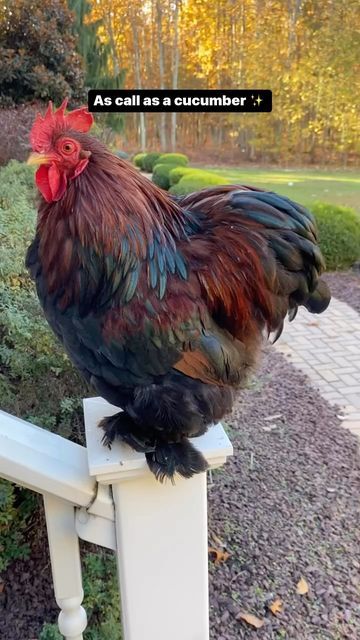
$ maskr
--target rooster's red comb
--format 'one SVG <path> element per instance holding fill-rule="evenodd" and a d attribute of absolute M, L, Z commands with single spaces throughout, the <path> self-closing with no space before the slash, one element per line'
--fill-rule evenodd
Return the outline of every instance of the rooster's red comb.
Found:
<path fill-rule="evenodd" d="M 59 108 L 53 111 L 53 106 L 51 100 L 44 117 L 37 113 L 35 121 L 30 133 L 30 141 L 33 151 L 40 152 L 44 151 L 50 146 L 54 131 L 61 132 L 61 130 L 70 129 L 81 132 L 87 132 L 91 127 L 94 121 L 91 113 L 89 113 L 86 107 L 82 107 L 66 114 L 65 111 L 68 101 L 66 98 Z"/>

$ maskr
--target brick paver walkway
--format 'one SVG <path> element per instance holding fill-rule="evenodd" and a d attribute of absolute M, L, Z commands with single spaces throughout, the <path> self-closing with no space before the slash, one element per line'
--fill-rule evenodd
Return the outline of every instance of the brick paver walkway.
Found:
<path fill-rule="evenodd" d="M 341 407 L 339 414 L 343 419 L 343 424 L 360 437 L 360 315 L 348 305 L 338 300 L 333 298 L 329 307 L 324 313 L 318 316 L 309 314 L 305 309 L 300 309 L 296 318 L 292 323 L 286 322 L 283 333 L 275 346 L 282 353 L 289 356 L 290 361 L 308 375 L 310 379 L 319 390 L 322 396 L 330 402 Z"/>

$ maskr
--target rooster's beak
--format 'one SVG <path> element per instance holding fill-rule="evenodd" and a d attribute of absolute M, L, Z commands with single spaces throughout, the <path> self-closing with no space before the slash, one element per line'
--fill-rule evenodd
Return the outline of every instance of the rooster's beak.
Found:
<path fill-rule="evenodd" d="M 49 155 L 47 155 L 43 153 L 31 153 L 27 161 L 28 166 L 29 165 L 35 165 L 50 164 L 53 160 L 53 158 Z"/>

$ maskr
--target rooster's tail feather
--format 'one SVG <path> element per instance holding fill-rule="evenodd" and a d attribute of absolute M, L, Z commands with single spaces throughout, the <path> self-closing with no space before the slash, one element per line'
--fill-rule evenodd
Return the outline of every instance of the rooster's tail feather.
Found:
<path fill-rule="evenodd" d="M 325 281 L 320 279 L 317 284 L 316 288 L 308 297 L 304 305 L 309 312 L 317 314 L 321 313 L 326 310 L 330 302 L 331 298 L 331 294 L 328 286 Z"/>

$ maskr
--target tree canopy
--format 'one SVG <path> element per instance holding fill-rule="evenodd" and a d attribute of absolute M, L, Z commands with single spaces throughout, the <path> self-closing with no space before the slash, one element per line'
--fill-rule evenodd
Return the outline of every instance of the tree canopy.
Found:
<path fill-rule="evenodd" d="M 113 62 L 127 69 L 125 88 L 137 88 L 140 80 L 141 88 L 172 88 L 178 64 L 177 87 L 186 89 L 233 88 L 266 88 L 273 90 L 273 112 L 269 114 L 178 114 L 176 126 L 178 145 L 186 148 L 212 146 L 235 149 L 238 157 L 268 160 L 340 161 L 360 153 L 360 128 L 358 109 L 360 94 L 360 16 L 358 0 L 145 0 L 92 0 L 92 20 L 104 19 L 99 36 L 113 48 Z M 146 114 L 148 145 L 161 141 L 161 115 Z M 135 134 L 139 123 L 130 115 L 127 119 L 127 132 Z M 166 118 L 166 141 L 170 140 L 171 116 Z"/>
<path fill-rule="evenodd" d="M 6 0 L 0 6 L 0 102 L 3 106 L 26 102 L 36 99 L 46 100 L 51 99 L 58 103 L 67 95 L 75 101 L 84 100 L 84 72 L 82 58 L 76 51 L 76 40 L 72 31 L 74 17 L 64 0 L 53 0 L 49 3 L 42 0 Z"/>

